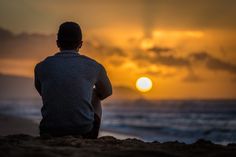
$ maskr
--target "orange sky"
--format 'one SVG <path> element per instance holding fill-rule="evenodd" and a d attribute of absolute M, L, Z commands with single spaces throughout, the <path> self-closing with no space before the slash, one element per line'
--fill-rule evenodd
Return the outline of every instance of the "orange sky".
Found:
<path fill-rule="evenodd" d="M 33 77 L 34 64 L 43 59 L 49 55 L 53 55 L 57 50 L 55 43 L 58 26 L 62 21 L 68 20 L 72 20 L 80 23 L 84 33 L 84 46 L 81 50 L 82 54 L 87 55 L 101 62 L 105 66 L 114 86 L 124 86 L 135 90 L 135 81 L 142 76 L 146 76 L 152 79 L 153 83 L 153 89 L 143 95 L 144 97 L 156 99 L 209 98 L 236 98 L 236 29 L 236 23 L 234 19 L 236 15 L 236 2 L 226 3 L 222 0 L 203 0 L 192 2 L 185 0 L 178 0 L 174 1 L 166 0 L 147 1 L 141 0 L 127 2 L 123 0 L 119 1 L 72 1 L 59 0 L 56 2 L 43 0 L 38 2 L 22 0 L 14 1 L 0 0 L 0 42 L 0 46 L 2 50 L 0 57 L 0 72 L 6 74 L 10 74 Z"/>

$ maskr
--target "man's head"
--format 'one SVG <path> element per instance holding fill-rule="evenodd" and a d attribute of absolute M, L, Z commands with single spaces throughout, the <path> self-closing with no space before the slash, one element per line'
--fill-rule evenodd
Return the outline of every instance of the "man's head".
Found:
<path fill-rule="evenodd" d="M 79 50 L 77 49 L 81 48 L 83 42 L 82 41 L 82 34 L 81 30 L 80 25 L 74 22 L 65 22 L 60 25 L 57 36 L 57 46 L 62 50 Z"/>

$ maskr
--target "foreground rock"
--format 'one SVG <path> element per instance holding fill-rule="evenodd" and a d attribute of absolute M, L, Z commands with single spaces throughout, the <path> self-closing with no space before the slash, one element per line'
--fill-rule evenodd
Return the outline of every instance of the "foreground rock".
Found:
<path fill-rule="evenodd" d="M 209 141 L 199 140 L 196 143 L 188 145 L 183 143 L 175 142 L 168 142 L 164 143 L 154 142 L 148 143 L 135 139 L 118 140 L 113 137 L 109 136 L 105 136 L 95 140 L 83 139 L 79 137 L 74 137 L 70 136 L 57 138 L 44 138 L 34 137 L 27 135 L 12 135 L 8 136 L 0 136 L 0 156 L 3 157 L 7 156 L 8 157 L 18 156 L 21 157 L 45 157 L 66 156 L 95 157 L 118 157 L 122 156 L 147 157 L 157 156 L 166 157 L 208 157 L 216 157 L 221 156 L 228 157 L 232 157 L 236 156 L 236 144 L 231 144 L 224 146 L 214 144 Z"/>

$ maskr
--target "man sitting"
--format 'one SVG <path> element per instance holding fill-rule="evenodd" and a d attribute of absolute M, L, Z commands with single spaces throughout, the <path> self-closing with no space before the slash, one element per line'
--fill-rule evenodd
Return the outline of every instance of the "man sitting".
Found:
<path fill-rule="evenodd" d="M 99 131 L 101 119 L 101 105 L 100 101 L 106 98 L 112 94 L 112 87 L 104 67 L 93 59 L 80 54 L 79 50 L 82 45 L 82 35 L 80 27 L 77 23 L 71 22 L 66 22 L 61 24 L 57 35 L 57 45 L 61 51 L 47 58 L 35 66 L 35 87 L 42 98 L 43 104 L 41 111 L 42 115 L 42 119 L 39 127 L 40 131 L 40 135 L 60 136 L 71 135 L 80 135 L 86 138 L 97 138 Z"/>

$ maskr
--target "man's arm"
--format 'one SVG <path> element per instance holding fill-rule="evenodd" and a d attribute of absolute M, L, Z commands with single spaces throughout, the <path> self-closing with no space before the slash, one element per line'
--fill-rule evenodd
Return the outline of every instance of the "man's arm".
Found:
<path fill-rule="evenodd" d="M 112 95 L 112 86 L 110 81 L 107 75 L 105 68 L 102 65 L 98 76 L 97 81 L 95 84 L 95 89 L 96 93 L 100 100 L 102 100 L 106 98 L 111 95 Z"/>
<path fill-rule="evenodd" d="M 38 63 L 35 67 L 34 72 L 34 84 L 36 89 L 41 96 L 41 84 L 38 77 L 39 77 L 38 74 L 38 65 L 39 67 Z"/>

